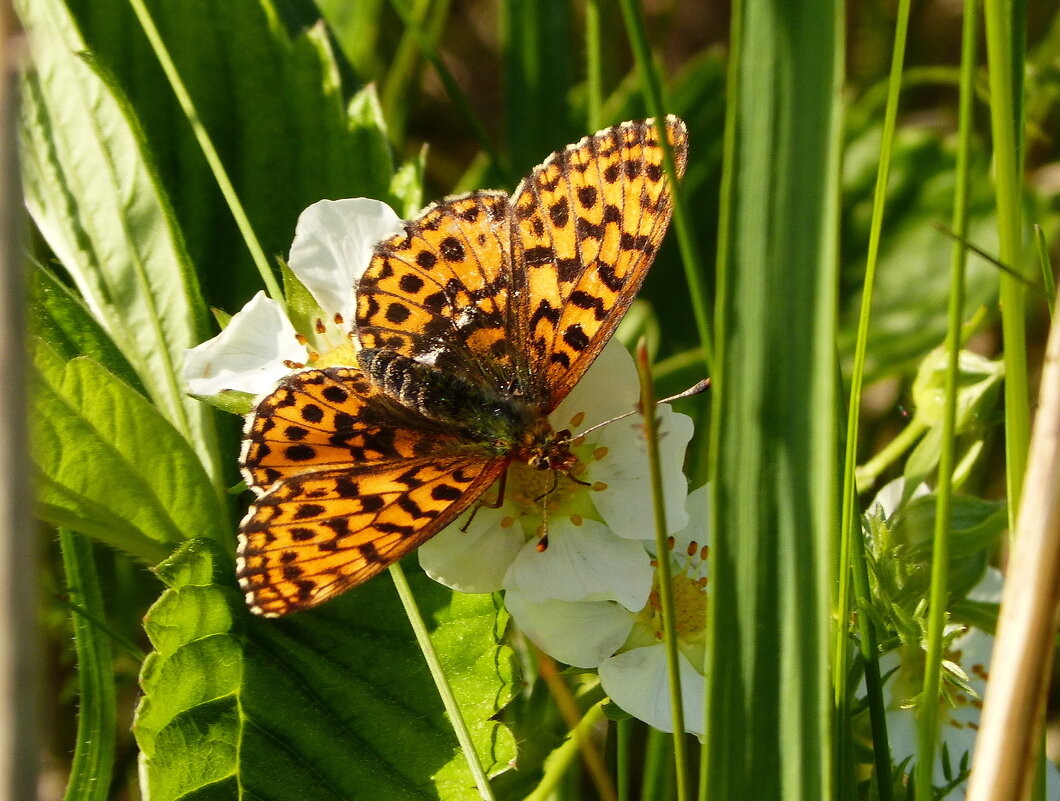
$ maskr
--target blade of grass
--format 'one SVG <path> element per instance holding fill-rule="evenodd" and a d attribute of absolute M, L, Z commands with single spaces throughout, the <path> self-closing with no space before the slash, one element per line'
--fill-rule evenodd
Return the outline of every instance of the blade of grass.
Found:
<path fill-rule="evenodd" d="M 835 620 L 847 621 L 849 614 L 850 584 L 852 578 L 858 604 L 871 604 L 856 510 L 857 495 L 856 482 L 857 446 L 859 441 L 860 409 L 870 314 L 895 134 L 910 11 L 910 0 L 901 0 L 898 9 L 879 162 L 875 187 L 868 251 L 849 396 L 843 478 L 843 505 L 838 556 L 839 585 L 836 601 Z M 863 656 L 866 660 L 866 689 L 869 694 L 870 714 L 874 731 L 885 734 L 883 741 L 874 744 L 886 750 L 886 723 L 878 718 L 884 709 L 879 681 L 879 669 L 873 629 L 869 620 L 861 628 Z M 840 624 L 834 633 L 833 672 L 835 703 L 841 710 L 847 702 L 848 652 L 844 627 Z M 883 758 L 877 756 L 877 786 L 882 793 L 890 791 L 889 770 L 882 776 Z"/>
<path fill-rule="evenodd" d="M 843 9 L 839 3 L 745 0 L 738 16 L 734 123 L 728 130 L 732 149 L 725 254 L 718 259 L 727 274 L 719 276 L 719 327 L 715 375 L 721 376 L 713 401 L 714 493 L 707 640 L 706 799 L 757 798 L 816 801 L 833 796 L 832 703 L 828 674 L 833 548 L 838 529 L 837 377 L 835 350 L 842 67 L 844 58 Z"/>
<path fill-rule="evenodd" d="M 664 732 L 648 727 L 647 740 L 643 762 L 643 771 L 640 798 L 645 799 L 669 799 L 672 786 L 670 779 L 672 773 L 668 768 L 673 763 L 671 752 L 673 739 Z"/>
<path fill-rule="evenodd" d="M 642 87 L 649 113 L 654 117 L 659 139 L 663 144 L 665 169 L 671 186 L 675 187 L 673 194 L 673 212 L 672 221 L 684 267 L 697 327 L 708 371 L 712 369 L 714 362 L 710 315 L 705 282 L 706 272 L 699 254 L 687 208 L 683 201 L 675 170 L 672 152 L 667 139 L 665 127 L 666 108 L 662 85 L 648 42 L 640 7 L 636 0 L 621 0 L 622 13 L 641 79 Z"/>
<path fill-rule="evenodd" d="M 116 699 L 111 649 L 107 634 L 86 617 L 75 612 L 71 615 L 77 664 L 79 709 L 76 742 L 69 780 L 64 797 L 68 801 L 107 801 L 114 760 L 117 725 Z M 65 529 L 59 529 L 59 540 L 69 600 L 86 610 L 93 617 L 102 619 L 104 615 L 102 594 L 96 570 L 91 542 L 88 538 Z"/>
<path fill-rule="evenodd" d="M 406 27 L 386 75 L 380 99 L 387 125 L 387 133 L 392 143 L 398 147 L 403 140 L 409 111 L 409 97 L 413 90 L 413 84 L 421 77 L 420 60 L 422 53 L 411 28 Z M 436 47 L 449 9 L 449 0 L 443 0 L 432 5 L 431 0 L 416 0 L 409 13 L 417 28 L 423 31 L 432 47 Z"/>
<path fill-rule="evenodd" d="M 664 639 L 667 655 L 667 666 L 673 727 L 674 760 L 678 801 L 685 801 L 689 798 L 687 785 L 688 777 L 685 744 L 685 728 L 676 627 L 673 581 L 670 564 L 662 480 L 658 442 L 658 424 L 655 412 L 656 401 L 646 340 L 642 338 L 636 348 L 636 358 L 641 387 L 641 409 L 648 410 L 644 415 L 644 434 L 647 445 L 653 500 L 656 547 L 656 571 L 661 605 Z"/>
<path fill-rule="evenodd" d="M 196 111 L 190 95 L 143 0 L 129 0 L 188 122 L 191 127 L 237 225 L 270 297 L 283 304 L 284 298 L 269 263 L 224 166 L 211 140 Z"/>
<path fill-rule="evenodd" d="M 503 63 L 505 143 L 509 166 L 516 174 L 521 174 L 540 161 L 541 155 L 585 133 L 580 126 L 572 130 L 570 115 L 557 100 L 567 95 L 571 87 L 573 70 L 573 47 L 572 12 L 570 4 L 564 0 L 507 0 L 498 4 Z"/>
<path fill-rule="evenodd" d="M 948 311 L 947 364 L 942 426 L 942 447 L 938 470 L 937 507 L 933 542 L 931 586 L 923 689 L 918 719 L 917 769 L 915 780 L 918 801 L 930 801 L 934 795 L 933 775 L 938 737 L 938 713 L 944 627 L 948 602 L 949 529 L 951 519 L 959 360 L 965 291 L 964 275 L 967 253 L 964 241 L 967 234 L 971 144 L 973 128 L 974 90 L 978 28 L 977 0 L 966 0 L 964 7 L 959 115 L 959 144 L 955 168 L 956 177 L 952 226 L 955 233 L 950 269 L 951 286 Z"/>
<path fill-rule="evenodd" d="M 1023 48 L 1013 43 L 1022 40 L 1026 20 L 1023 5 L 1002 0 L 985 0 L 984 4 L 990 102 L 989 106 L 993 141 L 1000 261 L 1023 273 L 1022 248 L 1021 144 L 1022 140 L 1022 59 L 1017 70 L 1016 52 L 1022 54 Z M 1005 438 L 1010 531 L 1015 534 L 1029 439 L 1029 401 L 1026 358 L 1025 290 L 1021 282 L 1003 273 L 1000 279 L 1000 300 L 1005 369 Z M 1024 13 L 1014 14 L 1015 9 L 1022 9 Z"/>

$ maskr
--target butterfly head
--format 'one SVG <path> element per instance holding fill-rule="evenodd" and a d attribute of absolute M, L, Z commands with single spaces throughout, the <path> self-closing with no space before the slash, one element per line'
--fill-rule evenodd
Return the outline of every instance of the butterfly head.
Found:
<path fill-rule="evenodd" d="M 534 470 L 543 471 L 549 470 L 562 473 L 569 473 L 578 460 L 571 450 L 571 434 L 569 430 L 555 431 L 546 419 L 541 419 L 527 431 L 523 442 L 517 453 L 518 457 Z"/>

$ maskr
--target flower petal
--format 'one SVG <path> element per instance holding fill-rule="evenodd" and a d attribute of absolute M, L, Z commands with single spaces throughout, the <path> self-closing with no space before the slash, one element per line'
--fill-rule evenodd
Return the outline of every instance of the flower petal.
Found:
<path fill-rule="evenodd" d="M 466 532 L 460 530 L 466 515 L 444 529 L 419 548 L 420 565 L 431 578 L 455 590 L 470 593 L 494 592 L 500 589 L 506 572 L 526 542 L 521 526 L 515 525 L 503 526 L 502 522 L 507 515 L 504 508 L 494 509 L 480 506 Z"/>
<path fill-rule="evenodd" d="M 369 265 L 374 247 L 379 242 L 402 231 L 403 223 L 387 204 L 368 198 L 321 200 L 305 209 L 299 217 L 289 259 L 290 268 L 312 294 L 328 317 L 327 325 L 336 311 L 348 322 L 354 321 L 356 309 L 354 288 Z"/>
<path fill-rule="evenodd" d="M 632 649 L 604 661 L 599 665 L 598 672 L 603 688 L 616 704 L 633 716 L 664 732 L 673 732 L 673 725 L 665 648 L 660 645 Z M 702 736 L 705 728 L 704 705 L 704 678 L 683 654 L 678 653 L 683 713 L 686 731 Z"/>
<path fill-rule="evenodd" d="M 687 495 L 685 508 L 688 516 L 688 522 L 683 528 L 674 533 L 674 553 L 687 553 L 689 547 L 693 542 L 699 550 L 710 544 L 709 516 L 710 509 L 709 496 L 709 485 L 703 485 Z M 699 575 L 706 575 L 706 562 L 700 565 Z"/>
<path fill-rule="evenodd" d="M 570 427 L 576 434 L 579 428 L 587 428 L 636 409 L 640 398 L 639 381 L 632 356 L 617 339 L 612 339 L 604 348 L 594 363 L 549 417 L 558 431 Z M 585 414 L 579 426 L 572 426 L 571 421 L 580 412 Z"/>
<path fill-rule="evenodd" d="M 529 601 L 542 602 L 552 599 L 571 601 L 592 601 L 615 600 L 631 611 L 640 611 L 647 601 L 654 575 L 649 556 L 640 543 L 620 539 L 599 522 L 587 519 L 577 526 L 567 518 L 549 521 L 547 550 L 539 553 L 533 540 L 519 552 L 504 579 L 505 588 L 519 590 Z"/>
<path fill-rule="evenodd" d="M 585 480 L 605 483 L 609 489 L 593 494 L 593 503 L 604 521 L 618 536 L 633 539 L 652 539 L 654 535 L 654 513 L 652 505 L 650 474 L 646 442 L 643 435 L 642 420 L 639 415 L 629 420 L 619 421 L 596 432 L 597 446 L 607 448 L 606 456 L 587 465 Z M 658 407 L 660 461 L 662 470 L 664 499 L 668 534 L 680 529 L 688 523 L 689 517 L 685 509 L 687 481 L 682 471 L 686 447 L 693 433 L 693 421 L 685 415 L 676 413 L 666 404 Z"/>
<path fill-rule="evenodd" d="M 224 390 L 235 390 L 259 395 L 272 390 L 277 382 L 292 370 L 284 364 L 285 360 L 303 363 L 307 360 L 307 350 L 296 338 L 296 333 L 279 303 L 259 291 L 231 320 L 220 334 L 194 348 L 185 351 L 184 376 L 190 393 L 203 396 L 217 395 Z"/>
<path fill-rule="evenodd" d="M 621 647 L 632 629 L 635 616 L 621 606 L 610 602 L 573 602 L 552 600 L 536 603 L 529 601 L 523 593 L 513 589 L 506 593 L 505 604 L 519 628 L 544 651 L 559 661 L 581 668 L 595 667 Z"/>
<path fill-rule="evenodd" d="M 889 520 L 903 505 L 903 498 L 906 482 L 904 477 L 900 477 L 889 482 L 880 489 L 868 507 L 869 512 L 875 512 L 878 508 L 883 520 Z M 930 488 L 922 481 L 913 491 L 906 502 L 930 493 Z"/>

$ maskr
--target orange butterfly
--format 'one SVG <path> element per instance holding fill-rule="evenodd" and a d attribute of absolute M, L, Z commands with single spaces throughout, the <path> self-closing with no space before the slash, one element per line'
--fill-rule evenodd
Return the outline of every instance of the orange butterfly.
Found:
<path fill-rule="evenodd" d="M 399 235 L 379 244 L 357 290 L 358 366 L 306 370 L 287 376 L 248 418 L 240 465 L 248 485 L 259 496 L 240 525 L 237 574 L 251 611 L 269 617 L 311 607 L 373 576 L 426 541 L 474 504 L 516 459 L 538 469 L 568 473 L 575 464 L 569 431 L 555 431 L 547 418 L 587 370 L 615 330 L 640 287 L 668 226 L 673 201 L 653 120 L 611 127 L 551 155 L 520 184 L 512 197 L 501 191 L 476 191 L 431 205 Z M 665 125 L 680 177 L 687 162 L 687 134 L 683 121 L 669 115 Z"/>

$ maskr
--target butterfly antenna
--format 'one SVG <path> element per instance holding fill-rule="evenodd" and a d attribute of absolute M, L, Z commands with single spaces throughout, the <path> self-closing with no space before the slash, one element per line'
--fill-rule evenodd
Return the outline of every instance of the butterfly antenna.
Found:
<path fill-rule="evenodd" d="M 691 387 L 677 394 L 661 399 L 656 402 L 656 406 L 699 394 L 707 390 L 711 385 L 711 379 L 708 377 L 698 382 Z M 594 425 L 587 429 L 578 433 L 579 438 L 595 430 L 638 413 L 641 411 L 639 407 L 631 411 Z"/>

